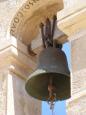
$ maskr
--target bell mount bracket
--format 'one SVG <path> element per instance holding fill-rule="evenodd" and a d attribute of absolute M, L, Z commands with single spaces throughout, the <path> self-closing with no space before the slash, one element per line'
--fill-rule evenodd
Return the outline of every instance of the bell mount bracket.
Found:
<path fill-rule="evenodd" d="M 42 38 L 43 48 L 52 47 L 58 48 L 62 49 L 62 44 L 60 44 L 59 45 L 58 40 L 53 40 L 54 35 L 55 31 L 55 26 L 56 28 L 55 24 L 56 25 L 57 18 L 55 14 L 53 17 L 53 21 L 52 24 L 49 18 L 46 18 L 45 24 L 44 25 L 41 21 L 40 26 L 41 34 Z M 30 43 L 27 48 L 28 49 L 28 53 L 32 56 L 36 56 L 37 54 L 33 51 L 31 47 L 31 43 Z"/>

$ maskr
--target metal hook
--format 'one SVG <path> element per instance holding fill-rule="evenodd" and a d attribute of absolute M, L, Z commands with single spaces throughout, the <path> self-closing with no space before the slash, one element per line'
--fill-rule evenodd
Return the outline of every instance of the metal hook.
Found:
<path fill-rule="evenodd" d="M 28 52 L 31 56 L 35 56 L 38 55 L 34 52 L 33 51 L 31 48 L 31 44 L 29 44 L 28 47 Z"/>

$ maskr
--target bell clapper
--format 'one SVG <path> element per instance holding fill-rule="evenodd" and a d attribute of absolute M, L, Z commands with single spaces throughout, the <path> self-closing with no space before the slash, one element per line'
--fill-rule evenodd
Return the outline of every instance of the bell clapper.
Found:
<path fill-rule="evenodd" d="M 49 80 L 48 90 L 49 92 L 48 104 L 50 105 L 50 109 L 52 110 L 52 115 L 53 115 L 53 112 L 56 99 L 55 86 L 53 84 L 53 79 L 51 77 Z"/>

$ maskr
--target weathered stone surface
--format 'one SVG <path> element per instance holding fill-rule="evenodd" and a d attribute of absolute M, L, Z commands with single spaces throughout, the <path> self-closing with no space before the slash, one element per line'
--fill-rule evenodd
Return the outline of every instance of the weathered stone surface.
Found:
<path fill-rule="evenodd" d="M 71 43 L 71 57 L 72 63 L 71 61 L 72 65 L 72 71 L 74 72 L 85 69 L 86 67 L 86 57 L 85 59 L 86 55 L 86 31 L 85 29 L 84 33 L 82 32 L 76 33 L 78 34 L 75 34 L 79 36 L 72 36 L 76 39 L 74 40 L 72 40 Z M 80 34 L 84 34 L 82 36 Z"/>
<path fill-rule="evenodd" d="M 74 100 L 69 102 L 67 110 L 67 115 L 85 115 L 86 111 L 86 94 L 76 99 L 74 99 Z"/>
<path fill-rule="evenodd" d="M 46 0 L 48 1 L 44 0 L 45 1 L 41 0 L 27 0 L 27 1 L 19 10 L 16 14 L 12 21 L 11 26 L 10 33 L 17 38 L 21 40 L 26 44 L 30 43 L 32 39 L 33 39 L 38 35 L 39 31 L 39 25 L 42 21 L 43 23 L 47 17 L 51 18 L 53 15 L 57 13 L 57 11 L 62 9 L 63 7 L 63 1 L 61 0 L 56 0 L 58 1 L 54 0 L 53 1 L 51 0 Z"/>
<path fill-rule="evenodd" d="M 10 64 L 13 64 L 14 68 L 10 67 L 12 69 L 10 70 L 17 71 L 15 70 L 20 71 L 18 68 L 18 67 L 22 69 L 22 71 L 20 73 L 24 72 L 23 73 L 27 72 L 26 73 L 30 72 L 35 69 L 36 64 L 34 60 L 33 61 L 33 57 L 32 59 L 28 54 L 27 47 L 22 43 L 18 40 L 12 37 L 10 38 L 12 39 L 1 41 L 3 42 L 0 42 L 1 43 L 0 48 L 0 60 L 1 64 L 0 62 L 0 67 L 3 67 Z"/>
<path fill-rule="evenodd" d="M 12 80 L 13 78 L 13 87 L 14 97 L 14 101 L 15 115 L 29 115 L 27 114 L 32 115 L 36 115 L 34 114 L 40 115 L 41 113 L 41 102 L 39 102 L 33 98 L 28 95 L 25 90 L 25 81 L 19 78 L 14 74 L 11 76 L 13 76 Z"/>
<path fill-rule="evenodd" d="M 58 21 L 58 25 L 61 30 L 66 34 L 69 36 L 80 31 L 84 29 L 86 29 L 86 0 L 84 0 L 84 2 L 81 1 L 83 0 L 79 0 L 73 3 L 75 4 L 71 5 L 71 4 L 69 5 L 73 7 L 69 7 L 65 8 L 57 14 Z"/>
<path fill-rule="evenodd" d="M 5 70 L 3 70 L 1 71 L 0 69 L 0 115 L 6 115 L 6 110 L 7 104 L 6 106 L 7 98 L 7 75 L 6 77 L 7 73 Z"/>
<path fill-rule="evenodd" d="M 71 84 L 72 96 L 77 93 L 84 91 L 86 88 L 86 67 L 85 69 L 81 69 L 81 70 L 73 73 L 71 77 L 72 81 Z"/>
<path fill-rule="evenodd" d="M 28 1 L 24 0 L 9 0 L 1 2 L 0 3 L 0 42 L 1 40 L 3 41 L 7 39 L 7 34 L 11 35 L 10 34 L 10 30 L 12 30 L 11 33 L 13 33 L 13 30 L 15 34 L 11 34 L 17 37 L 15 38 L 18 38 L 24 42 L 25 44 L 29 44 L 29 40 L 30 40 L 38 35 L 39 31 L 38 26 L 35 26 L 36 23 L 36 25 L 41 21 L 45 22 L 44 21 L 47 16 L 52 17 L 53 14 L 56 14 L 57 10 L 59 10 L 63 8 L 63 0 L 56 0 L 58 1 L 54 0 L 54 1 L 49 0 L 44 2 L 41 0 L 29 0 L 31 1 L 27 0 Z M 66 36 L 61 32 L 59 32 L 62 38 L 62 40 L 59 40 L 63 42 L 64 42 L 67 37 L 68 36 Z M 56 38 L 59 36 L 57 35 L 54 37 Z M 21 33 L 18 31 L 22 31 Z M 58 34 L 57 30 L 56 33 Z M 29 8 L 30 5 L 30 10 Z M 11 22 L 12 20 L 12 24 Z M 32 30 L 31 28 L 32 26 Z M 18 21 L 20 22 L 17 22 Z M 40 43 L 40 40 L 39 41 Z"/>
<path fill-rule="evenodd" d="M 69 38 L 71 45 L 71 62 L 72 66 L 71 71 L 72 69 L 71 80 L 71 94 L 72 94 L 70 99 L 67 102 L 67 114 L 70 115 L 85 115 L 86 111 L 86 57 L 85 59 L 86 55 L 86 30 L 82 30 L 84 31 L 81 31 L 75 34 L 70 37 Z"/>
<path fill-rule="evenodd" d="M 74 4 L 78 4 L 76 3 L 80 1 L 81 0 L 64 0 L 64 8 L 71 8 Z"/>
<path fill-rule="evenodd" d="M 4 0 L 2 1 L 0 0 L 1 1 L 0 4 L 0 40 L 3 39 L 1 40 L 6 39 L 7 32 L 9 31 L 11 21 L 13 18 L 13 17 L 17 11 L 25 1 L 26 0 Z"/>
<path fill-rule="evenodd" d="M 38 115 L 42 114 L 41 113 L 41 102 L 40 102 L 37 100 L 33 99 L 29 96 L 27 94 L 25 90 L 25 85 L 26 79 L 29 75 L 32 70 L 33 70 L 35 66 L 35 62 L 29 59 L 30 57 L 28 56 L 27 47 L 19 41 L 14 38 L 13 39 L 5 40 L 2 42 L 0 42 L 1 43 L 0 48 L 0 115 L 29 115 L 27 114 L 34 115 L 36 113 Z"/>

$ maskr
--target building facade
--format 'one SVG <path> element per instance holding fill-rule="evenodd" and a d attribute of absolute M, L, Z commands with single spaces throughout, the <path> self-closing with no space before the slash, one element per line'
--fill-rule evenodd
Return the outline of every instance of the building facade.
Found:
<path fill-rule="evenodd" d="M 82 1 L 83 0 L 46 0 L 12 0 L 1 0 L 0 3 L 0 115 L 36 115 L 41 115 L 41 102 L 32 98 L 32 97 L 28 96 L 25 90 L 25 83 L 27 78 L 31 72 L 35 70 L 36 65 L 38 56 L 40 52 L 42 49 L 42 44 L 40 32 L 39 28 L 39 24 L 42 22 L 44 23 L 46 18 L 49 17 L 52 21 L 52 16 L 57 13 L 57 18 L 58 22 L 57 24 L 57 28 L 55 32 L 55 38 L 59 43 L 63 43 L 68 42 L 71 44 L 71 97 L 67 102 L 67 115 L 85 115 L 86 113 L 86 57 L 86 4 L 86 0 Z M 28 45 L 31 45 L 31 49 L 38 55 L 32 57 L 29 53 L 27 49 Z"/>

